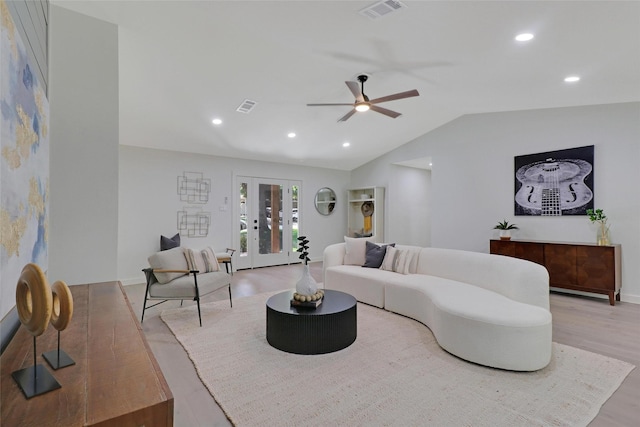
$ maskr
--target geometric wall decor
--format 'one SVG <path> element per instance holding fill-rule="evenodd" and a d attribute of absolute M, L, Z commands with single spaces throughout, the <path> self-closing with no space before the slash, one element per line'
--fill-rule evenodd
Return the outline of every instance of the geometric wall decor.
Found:
<path fill-rule="evenodd" d="M 178 231 L 182 236 L 186 235 L 188 237 L 206 237 L 208 234 L 211 221 L 211 212 L 204 212 L 202 207 L 184 207 L 182 211 L 177 211 L 177 227 Z"/>
<path fill-rule="evenodd" d="M 0 59 L 0 288 L 0 319 L 14 306 L 13 294 L 23 266 L 29 263 L 37 264 L 45 273 L 48 268 L 49 200 L 49 107 L 45 91 L 38 79 L 37 74 L 8 10 L 5 1 L 0 1 L 1 12 Z"/>
<path fill-rule="evenodd" d="M 183 172 L 183 175 L 177 177 L 177 193 L 180 197 L 181 201 L 189 203 L 204 204 L 208 202 L 211 189 L 211 179 L 203 179 L 203 173 L 197 172 Z"/>
<path fill-rule="evenodd" d="M 514 163 L 515 177 L 515 184 L 514 211 L 515 215 L 540 216 L 585 215 L 588 209 L 593 209 L 594 203 L 594 145 L 582 147 L 553 151 L 515 157 Z"/>

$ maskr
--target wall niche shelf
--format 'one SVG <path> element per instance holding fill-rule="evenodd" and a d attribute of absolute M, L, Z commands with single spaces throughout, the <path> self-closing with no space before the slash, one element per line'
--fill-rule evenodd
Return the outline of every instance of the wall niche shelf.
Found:
<path fill-rule="evenodd" d="M 375 242 L 384 242 L 383 222 L 384 218 L 384 187 L 361 187 L 347 190 L 348 212 L 348 224 L 347 237 L 372 237 Z"/>

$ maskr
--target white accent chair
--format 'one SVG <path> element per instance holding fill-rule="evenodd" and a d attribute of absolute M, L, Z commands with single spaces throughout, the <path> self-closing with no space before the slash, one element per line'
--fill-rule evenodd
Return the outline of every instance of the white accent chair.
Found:
<path fill-rule="evenodd" d="M 150 268 L 142 269 L 146 277 L 146 289 L 141 321 L 143 323 L 145 310 L 170 300 L 181 300 L 181 306 L 184 299 L 193 299 L 197 304 L 200 326 L 202 326 L 200 306 L 200 298 L 228 286 L 230 303 L 232 307 L 231 278 L 229 274 L 219 270 L 205 273 L 201 273 L 197 270 L 190 270 L 182 248 L 179 247 L 159 252 L 149 257 Z M 153 305 L 146 305 L 151 300 L 161 300 Z"/>

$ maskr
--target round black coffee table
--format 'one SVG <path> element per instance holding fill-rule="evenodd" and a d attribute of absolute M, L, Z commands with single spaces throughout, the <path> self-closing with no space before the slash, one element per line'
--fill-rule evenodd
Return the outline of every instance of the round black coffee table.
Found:
<path fill-rule="evenodd" d="M 291 290 L 274 295 L 267 300 L 266 307 L 266 337 L 270 345 L 282 351 L 298 354 L 321 354 L 333 352 L 346 348 L 355 341 L 357 334 L 357 301 L 353 296 L 339 291 L 331 290 L 325 290 L 324 300 L 320 306 L 314 309 L 293 307 L 289 304 L 295 291 Z"/>

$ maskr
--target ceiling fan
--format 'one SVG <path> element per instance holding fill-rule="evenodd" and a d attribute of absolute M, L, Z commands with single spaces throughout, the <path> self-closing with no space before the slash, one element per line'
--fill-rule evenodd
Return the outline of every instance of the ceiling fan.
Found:
<path fill-rule="evenodd" d="M 356 99 L 354 103 L 339 103 L 317 104 L 307 104 L 307 106 L 353 106 L 352 110 L 338 120 L 339 123 L 347 120 L 357 112 L 363 112 L 370 109 L 377 112 L 392 118 L 396 118 L 402 114 L 388 109 L 377 106 L 379 103 L 402 99 L 410 97 L 419 96 L 419 93 L 416 89 L 408 91 L 394 94 L 370 100 L 368 96 L 364 94 L 364 84 L 368 79 L 368 75 L 359 75 L 357 78 L 361 86 L 359 87 L 357 82 L 351 81 L 345 81 L 346 84 Z"/>

